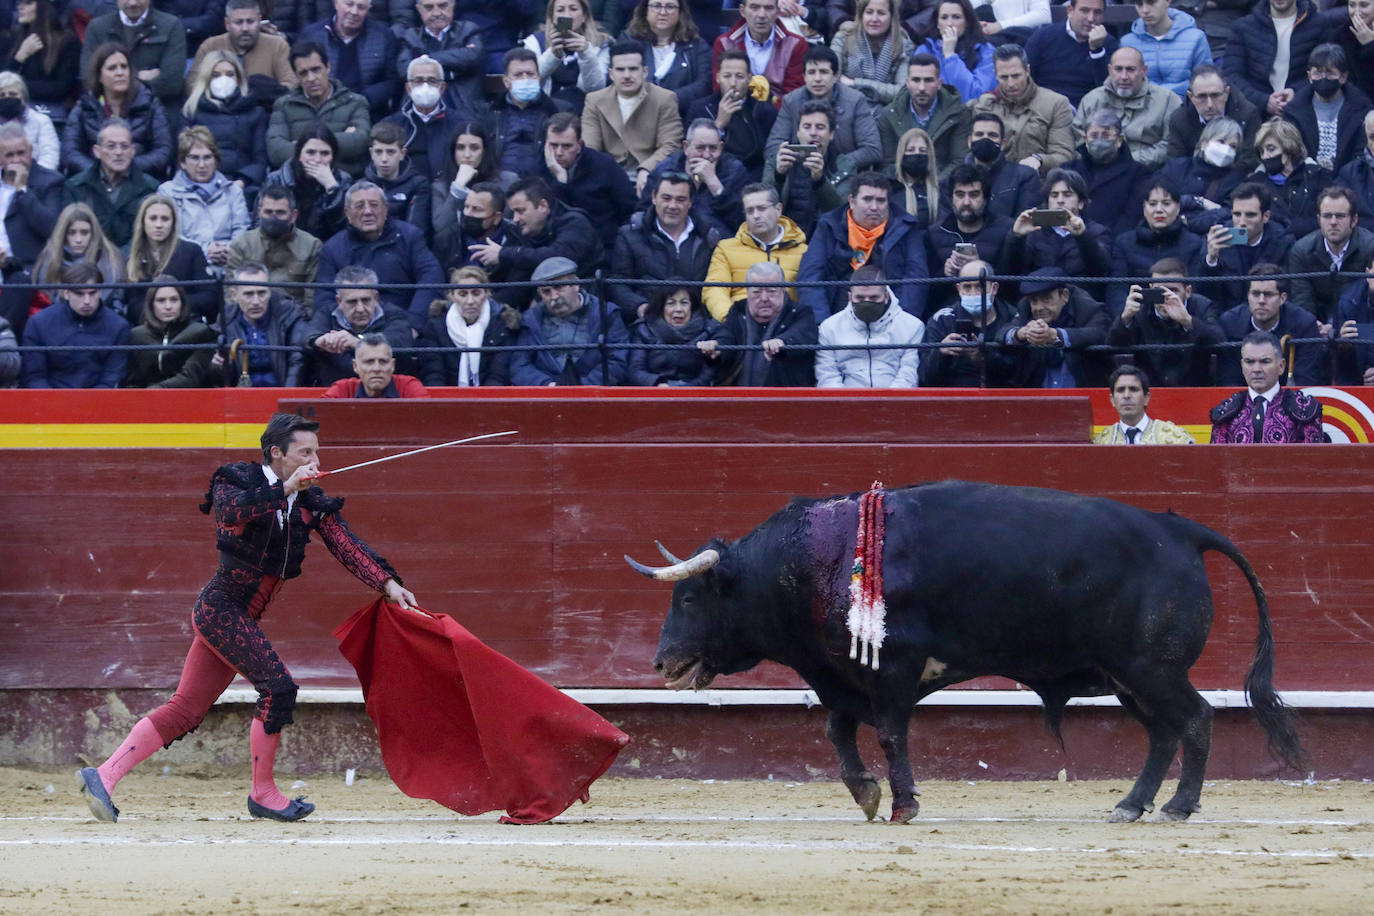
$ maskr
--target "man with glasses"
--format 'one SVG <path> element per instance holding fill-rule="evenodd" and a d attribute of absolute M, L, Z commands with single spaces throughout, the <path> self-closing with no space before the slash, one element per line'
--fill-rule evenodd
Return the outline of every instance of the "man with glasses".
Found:
<path fill-rule="evenodd" d="M 690 177 L 693 190 L 692 217 L 699 223 L 712 226 L 723 233 L 738 225 L 744 218 L 740 192 L 749 181 L 747 170 L 738 157 L 725 151 L 723 133 L 710 118 L 700 118 L 691 122 L 686 131 L 681 149 L 664 159 L 650 176 L 647 185 L 652 188 L 660 175 L 668 172 L 685 173 Z M 642 202 L 649 202 L 647 192 Z"/>
<path fill-rule="evenodd" d="M 1259 164 L 1254 148 L 1255 134 L 1262 119 L 1259 110 L 1243 93 L 1233 90 L 1219 69 L 1213 63 L 1194 67 L 1182 106 L 1169 119 L 1168 155 L 1169 159 L 1194 156 L 1203 127 L 1222 116 L 1240 123 L 1243 132 L 1240 146 L 1236 153 L 1236 165 L 1248 170 Z"/>
<path fill-rule="evenodd" d="M 65 204 L 80 202 L 90 206 L 107 238 L 116 246 L 126 248 L 131 240 L 137 211 L 142 199 L 157 190 L 158 182 L 134 166 L 135 148 L 129 123 L 121 118 L 111 118 L 102 126 L 92 151 L 96 163 L 67 180 L 64 190 Z"/>
<path fill-rule="evenodd" d="M 455 19 L 454 0 L 419 0 L 414 4 L 421 24 L 399 32 L 400 45 L 396 72 L 408 81 L 407 93 L 414 102 L 410 64 L 417 58 L 428 57 L 441 67 L 439 88 L 442 93 L 450 89 L 446 101 L 456 108 L 464 118 L 480 114 L 486 59 L 486 53 L 477 25 L 470 21 Z M 424 96 L 433 94 L 425 89 Z"/>
<path fill-rule="evenodd" d="M 454 137 L 452 132 L 469 114 L 454 111 L 449 104 L 454 95 L 448 92 L 441 65 L 431 57 L 421 55 L 411 59 L 405 72 L 405 96 L 398 111 L 387 116 L 379 123 L 393 125 L 401 130 L 406 154 L 414 171 L 425 178 L 427 194 L 429 183 L 441 179 L 452 163 Z M 481 98 L 460 92 L 462 98 Z"/>
<path fill-rule="evenodd" d="M 1284 270 L 1274 263 L 1259 263 L 1248 272 L 1246 301 L 1220 314 L 1218 322 L 1226 338 L 1232 341 L 1244 341 L 1251 332 L 1265 332 L 1279 341 L 1285 337 L 1311 342 L 1293 345 L 1293 383 L 1302 386 L 1330 384 L 1326 362 L 1326 343 L 1322 339 L 1316 317 L 1306 309 L 1289 301 L 1287 281 L 1278 277 Z M 1242 360 L 1234 358 L 1234 350 L 1223 351 L 1218 364 L 1216 384 L 1230 386 L 1245 384 L 1249 373 Z"/>

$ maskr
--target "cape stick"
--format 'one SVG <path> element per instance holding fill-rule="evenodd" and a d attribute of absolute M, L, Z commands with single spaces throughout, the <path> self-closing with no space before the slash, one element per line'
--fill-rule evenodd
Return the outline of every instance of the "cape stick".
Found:
<path fill-rule="evenodd" d="M 512 430 L 478 435 L 420 448 L 393 455 L 367 461 L 333 470 L 323 471 L 310 479 L 317 480 L 344 472 L 406 457 L 437 449 L 488 439 L 518 434 L 518 431 Z"/>

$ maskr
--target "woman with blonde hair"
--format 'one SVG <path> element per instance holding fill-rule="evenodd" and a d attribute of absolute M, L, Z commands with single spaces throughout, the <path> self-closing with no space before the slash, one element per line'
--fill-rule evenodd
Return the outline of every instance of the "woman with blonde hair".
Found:
<path fill-rule="evenodd" d="M 28 87 L 22 77 L 12 72 L 0 71 L 0 124 L 15 123 L 21 126 L 32 148 L 32 160 L 45 168 L 58 170 L 60 159 L 60 144 L 53 122 L 47 114 L 31 106 Z"/>
<path fill-rule="evenodd" d="M 200 246 L 179 236 L 180 221 L 174 202 L 166 195 L 158 193 L 145 197 L 137 211 L 128 258 L 128 280 L 135 283 L 150 281 L 165 274 L 183 283 L 208 280 L 206 258 Z M 206 284 L 193 287 L 187 294 L 188 304 L 194 317 L 213 322 L 218 313 L 218 303 L 213 286 Z M 137 325 L 141 320 L 141 314 L 131 314 L 129 320 Z M 130 298 L 132 302 L 141 302 L 143 294 L 139 292 Z"/>
<path fill-rule="evenodd" d="M 841 82 L 858 90 L 872 101 L 881 105 L 890 102 L 904 84 L 906 63 L 914 51 L 914 45 L 903 28 L 893 0 L 859 0 L 853 20 L 842 24 L 830 42 L 830 47 L 839 56 Z"/>
<path fill-rule="evenodd" d="M 1271 218 L 1285 227 L 1296 240 L 1318 229 L 1318 194 L 1334 182 L 1334 174 L 1311 158 L 1297 126 L 1292 122 L 1281 117 L 1275 117 L 1263 123 L 1256 132 L 1254 147 L 1261 164 L 1251 176 L 1257 180 L 1265 180 L 1272 194 Z"/>
<path fill-rule="evenodd" d="M 904 209 L 923 227 L 935 225 L 939 222 L 939 187 L 938 176 L 940 165 L 937 161 L 931 137 L 921 128 L 911 128 L 904 133 L 897 143 L 893 171 L 904 190 Z"/>
<path fill-rule="evenodd" d="M 524 38 L 522 45 L 537 55 L 539 73 L 544 93 L 580 115 L 586 94 L 607 87 L 610 38 L 602 33 L 585 0 L 548 0 L 544 28 Z M 560 20 L 570 27 L 565 30 L 559 30 Z"/>
<path fill-rule="evenodd" d="M 86 203 L 68 204 L 61 212 L 47 242 L 37 258 L 31 273 L 32 281 L 37 284 L 59 284 L 62 269 L 69 264 L 84 262 L 97 267 L 107 282 L 117 283 L 126 279 L 123 258 L 117 248 L 105 235 L 94 213 Z M 102 289 L 102 302 L 116 312 L 124 316 L 125 308 L 120 289 Z M 53 301 L 57 298 L 57 288 L 46 288 L 41 291 Z"/>
<path fill-rule="evenodd" d="M 190 92 L 182 110 L 185 126 L 203 126 L 209 129 L 220 151 L 220 169 L 227 178 L 243 182 L 245 191 L 250 193 L 262 185 L 267 172 L 266 133 L 269 117 L 260 100 L 251 94 L 246 75 L 236 56 L 225 50 L 210 51 L 190 77 Z"/>
<path fill-rule="evenodd" d="M 166 283 L 149 287 L 144 297 L 143 320 L 130 332 L 129 343 L 136 345 L 168 345 L 213 344 L 217 338 L 215 330 L 208 325 L 191 317 L 186 298 L 175 277 L 161 275 L 153 278 L 155 283 Z M 189 388 L 210 386 L 210 364 L 215 351 L 211 345 L 198 350 L 184 350 L 176 349 L 131 351 L 122 388 Z"/>
<path fill-rule="evenodd" d="M 483 285 L 490 282 L 488 274 L 480 267 L 470 265 L 451 270 L 447 300 L 436 300 L 431 307 L 431 316 L 420 338 L 421 347 L 446 348 L 441 352 L 426 353 L 421 357 L 423 382 L 427 386 L 509 385 L 509 352 L 479 352 L 475 349 L 513 345 L 521 322 L 519 313 L 494 299 Z"/>

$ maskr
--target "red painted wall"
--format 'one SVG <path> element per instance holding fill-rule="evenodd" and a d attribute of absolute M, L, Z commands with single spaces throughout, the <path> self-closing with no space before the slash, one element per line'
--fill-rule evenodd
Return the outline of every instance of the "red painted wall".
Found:
<path fill-rule="evenodd" d="M 1278 644 L 1278 685 L 1285 689 L 1370 689 L 1374 610 L 1369 569 L 1368 496 L 1374 489 L 1374 452 L 1356 446 L 1111 448 L 1069 444 L 1087 424 L 1087 402 L 844 398 L 812 396 L 802 401 L 761 398 L 476 400 L 392 403 L 300 402 L 323 418 L 327 468 L 396 452 L 383 446 L 441 441 L 476 432 L 518 427 L 522 436 L 431 453 L 355 472 L 330 482 L 329 491 L 346 496 L 349 522 L 395 563 L 427 607 L 453 614 L 489 643 L 560 686 L 658 687 L 649 666 L 669 589 L 636 576 L 620 559 L 626 551 L 652 561 L 654 537 L 682 555 L 715 534 L 738 538 L 792 496 L 854 491 L 880 477 L 888 486 L 950 477 L 1047 486 L 1117 498 L 1152 510 L 1172 508 L 1230 535 L 1254 563 L 1269 592 Z M 196 510 L 211 470 L 223 460 L 252 458 L 250 451 L 98 449 L 0 450 L 0 558 L 0 688 L 152 688 L 174 685 L 189 637 L 189 608 L 215 562 L 211 523 Z M 265 621 L 270 633 L 303 686 L 351 686 L 353 673 L 335 650 L 330 628 L 370 597 L 316 546 L 301 579 L 289 584 Z M 1223 558 L 1208 559 L 1219 609 L 1211 643 L 1194 673 L 1201 688 L 1238 688 L 1254 644 L 1255 609 L 1242 575 Z M 715 686 L 798 686 L 791 673 L 771 666 Z M 969 444 L 931 445 L 956 434 Z"/>

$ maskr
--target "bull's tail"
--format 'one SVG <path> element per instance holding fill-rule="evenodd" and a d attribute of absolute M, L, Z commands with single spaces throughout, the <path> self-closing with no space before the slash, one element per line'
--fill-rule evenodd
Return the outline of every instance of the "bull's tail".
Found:
<path fill-rule="evenodd" d="M 1224 554 L 1242 571 L 1250 585 L 1257 604 L 1258 626 L 1255 657 L 1245 679 L 1245 690 L 1252 712 L 1267 735 L 1269 751 L 1275 758 L 1300 771 L 1306 768 L 1307 759 L 1297 734 L 1293 710 L 1282 702 L 1273 687 L 1274 645 L 1266 595 L 1255 571 L 1246 558 L 1228 538 L 1204 526 L 1178 516 L 1173 517 L 1187 523 L 1194 532 L 1200 551 L 1211 550 Z"/>

